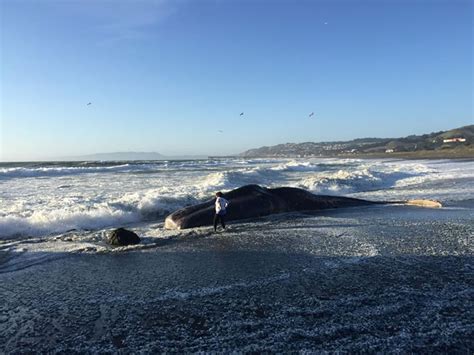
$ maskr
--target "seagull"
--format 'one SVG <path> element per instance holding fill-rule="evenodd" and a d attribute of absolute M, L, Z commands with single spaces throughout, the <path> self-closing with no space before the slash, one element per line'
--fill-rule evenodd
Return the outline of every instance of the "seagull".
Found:
<path fill-rule="evenodd" d="M 218 130 L 219 133 L 223 133 L 223 130 Z"/>
<path fill-rule="evenodd" d="M 314 112 L 311 112 L 308 117 L 311 118 L 313 115 L 314 117 Z"/>
<path fill-rule="evenodd" d="M 86 104 L 88 105 L 87 106 L 91 105 L 91 102 L 90 102 Z"/>
<path fill-rule="evenodd" d="M 241 111 L 240 116 L 243 116 L 244 114 L 244 112 L 242 112 Z"/>

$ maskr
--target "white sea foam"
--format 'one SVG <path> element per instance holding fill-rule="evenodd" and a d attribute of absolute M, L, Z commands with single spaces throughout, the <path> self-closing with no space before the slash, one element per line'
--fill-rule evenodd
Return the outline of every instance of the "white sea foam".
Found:
<path fill-rule="evenodd" d="M 303 171 L 317 171 L 318 169 L 318 164 L 314 164 L 310 162 L 305 162 L 292 161 L 284 163 L 283 163 L 271 168 L 272 170 L 281 171 L 296 171 L 294 172 Z"/>
<path fill-rule="evenodd" d="M 474 199 L 474 165 L 470 162 L 441 160 L 437 161 L 415 161 L 332 159 L 277 159 L 227 159 L 202 161 L 119 163 L 73 163 L 72 165 L 55 163 L 28 165 L 0 164 L 0 238 L 13 238 L 17 236 L 43 236 L 62 233 L 69 230 L 98 230 L 109 227 L 149 220 L 162 220 L 165 215 L 177 209 L 212 198 L 216 190 L 227 191 L 246 184 L 260 184 L 268 187 L 287 186 L 301 187 L 316 193 L 333 194 L 380 200 L 418 198 L 427 198 L 455 200 Z"/>
<path fill-rule="evenodd" d="M 61 233 L 70 230 L 93 229 L 103 228 L 114 225 L 126 224 L 140 220 L 140 216 L 135 212 L 128 212 L 117 209 L 112 209 L 105 207 L 87 211 L 64 210 L 34 211 L 30 216 L 26 217 L 10 216 L 0 217 L 0 228 L 1 232 L 0 237 L 23 236 L 38 236 L 57 233 Z"/>
<path fill-rule="evenodd" d="M 102 173 L 111 172 L 130 171 L 130 164 L 122 164 L 120 165 L 99 167 L 101 166 L 94 166 L 90 167 L 86 166 L 60 167 L 37 167 L 33 168 L 23 167 L 0 168 L 0 178 L 4 179 L 9 178 L 32 177 L 43 177 L 47 176 L 51 177 L 55 176 L 72 175 L 91 173 Z"/>
<path fill-rule="evenodd" d="M 222 189 L 232 189 L 244 185 L 251 184 L 272 185 L 284 181 L 284 178 L 280 172 L 271 168 L 265 168 L 255 167 L 253 168 L 249 168 L 234 170 L 211 173 L 201 181 L 200 185 L 204 190 L 214 189 L 218 187 Z"/>

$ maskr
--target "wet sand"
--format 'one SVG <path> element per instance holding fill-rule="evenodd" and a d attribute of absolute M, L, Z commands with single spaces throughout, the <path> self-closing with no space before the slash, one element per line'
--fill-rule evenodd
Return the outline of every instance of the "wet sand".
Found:
<path fill-rule="evenodd" d="M 229 231 L 213 234 L 209 227 L 183 232 L 158 246 L 140 250 L 115 253 L 64 253 L 17 271 L 0 267 L 0 352 L 136 352 L 257 351 L 276 352 L 297 351 L 446 352 L 471 353 L 474 348 L 474 258 L 474 208 L 470 205 L 434 210 L 403 206 L 370 207 L 326 212 L 322 214 L 299 214 L 269 217 L 258 221 L 230 225 Z"/>

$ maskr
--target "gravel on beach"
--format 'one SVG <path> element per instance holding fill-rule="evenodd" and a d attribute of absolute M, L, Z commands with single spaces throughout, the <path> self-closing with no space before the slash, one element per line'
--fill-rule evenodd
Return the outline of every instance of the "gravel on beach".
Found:
<path fill-rule="evenodd" d="M 17 270 L 0 267 L 0 353 L 53 352 L 84 353 L 106 352 L 249 352 L 327 351 L 358 352 L 472 353 L 474 346 L 474 264 L 473 260 L 474 212 L 473 207 L 435 210 L 403 206 L 357 208 L 313 214 L 282 215 L 230 225 L 228 231 L 213 233 L 209 227 L 180 232 L 166 243 L 144 249 L 94 253 L 83 252 L 63 253 Z M 3 263 L 10 262 L 21 255 L 2 255 Z"/>

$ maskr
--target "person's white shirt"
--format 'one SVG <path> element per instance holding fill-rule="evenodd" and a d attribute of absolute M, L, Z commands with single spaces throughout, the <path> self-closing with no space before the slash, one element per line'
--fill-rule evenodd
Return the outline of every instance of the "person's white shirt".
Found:
<path fill-rule="evenodd" d="M 227 207 L 229 203 L 227 200 L 222 197 L 217 197 L 216 199 L 215 206 L 215 210 L 218 215 L 221 211 L 224 212 L 225 212 Z"/>

